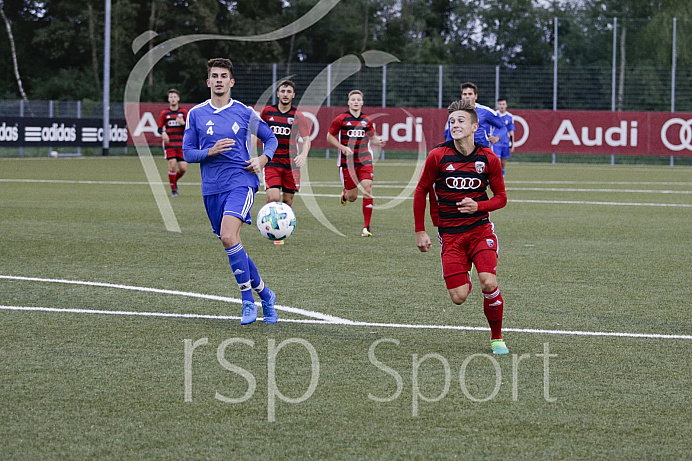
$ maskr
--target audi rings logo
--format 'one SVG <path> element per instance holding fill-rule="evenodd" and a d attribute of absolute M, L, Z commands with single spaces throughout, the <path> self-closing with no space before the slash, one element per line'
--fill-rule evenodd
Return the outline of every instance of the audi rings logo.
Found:
<path fill-rule="evenodd" d="M 482 187 L 482 180 L 478 178 L 458 177 L 447 177 L 446 180 L 446 184 L 449 188 L 461 190 L 476 189 Z"/>
<path fill-rule="evenodd" d="M 275 135 L 288 136 L 291 134 L 291 129 L 290 127 L 278 126 L 271 126 L 271 128 Z"/>
<path fill-rule="evenodd" d="M 359 129 L 352 129 L 347 131 L 347 136 L 350 138 L 361 138 L 365 137 L 366 133 L 365 130 Z"/>
<path fill-rule="evenodd" d="M 669 149 L 673 151 L 681 151 L 685 149 L 692 150 L 692 120 L 684 120 L 680 118 L 671 118 L 661 127 L 661 139 L 664 145 Z M 679 136 L 679 144 L 671 143 L 668 138 L 668 129 L 674 125 L 680 125 Z"/>

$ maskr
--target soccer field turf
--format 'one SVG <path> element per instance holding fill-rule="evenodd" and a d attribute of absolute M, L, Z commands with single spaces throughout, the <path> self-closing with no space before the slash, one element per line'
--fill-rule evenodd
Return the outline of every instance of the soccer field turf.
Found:
<path fill-rule="evenodd" d="M 211 232 L 201 198 L 198 166 L 192 164 L 180 187 L 181 196 L 169 200 L 182 233 L 168 232 L 138 158 L 0 159 L 0 356 L 2 361 L 0 447 L 3 459 L 605 459 L 686 459 L 692 449 L 691 397 L 692 297 L 692 168 L 671 167 L 509 163 L 507 175 L 508 207 L 491 214 L 501 244 L 498 277 L 505 301 L 504 334 L 511 355 L 493 357 L 477 279 L 471 296 L 462 307 L 451 304 L 441 277 L 438 243 L 425 255 L 415 247 L 411 198 L 392 201 L 416 175 L 413 161 L 381 161 L 375 165 L 375 204 L 371 238 L 361 238 L 361 200 L 340 207 L 336 161 L 312 158 L 302 196 L 313 200 L 325 217 L 318 222 L 298 193 L 294 204 L 298 228 L 282 247 L 262 238 L 254 225 L 243 227 L 242 240 L 265 280 L 278 296 L 280 323 L 239 325 L 239 293 L 220 242 Z M 156 159 L 163 182 L 166 176 L 164 159 Z M 258 193 L 253 217 L 266 198 Z M 324 227 L 324 218 L 343 236 Z"/>

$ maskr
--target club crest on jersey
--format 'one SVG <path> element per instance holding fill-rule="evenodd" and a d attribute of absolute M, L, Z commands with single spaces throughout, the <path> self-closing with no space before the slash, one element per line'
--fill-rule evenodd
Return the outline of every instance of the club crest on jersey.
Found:
<path fill-rule="evenodd" d="M 481 161 L 476 161 L 475 164 L 475 168 L 476 172 L 480 174 L 484 172 L 485 168 L 485 163 Z"/>
<path fill-rule="evenodd" d="M 232 129 L 235 134 L 237 134 L 240 128 L 240 126 L 236 123 L 238 122 L 234 122 Z"/>
<path fill-rule="evenodd" d="M 486 239 L 486 243 L 489 248 L 493 248 L 494 246 L 494 241 L 491 239 Z"/>
<path fill-rule="evenodd" d="M 367 125 L 367 121 L 364 120 L 360 122 L 363 127 L 365 127 Z"/>
<path fill-rule="evenodd" d="M 288 118 L 287 119 L 287 123 L 291 125 L 294 123 L 294 118 L 290 117 Z"/>

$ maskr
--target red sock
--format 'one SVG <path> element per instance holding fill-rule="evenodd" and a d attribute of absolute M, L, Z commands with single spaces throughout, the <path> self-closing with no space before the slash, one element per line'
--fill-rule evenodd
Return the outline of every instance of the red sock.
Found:
<path fill-rule="evenodd" d="M 483 292 L 484 300 L 484 313 L 488 321 L 491 331 L 491 339 L 498 339 L 502 338 L 501 330 L 502 326 L 503 308 L 504 304 L 502 296 L 498 287 L 493 292 L 489 293 Z"/>
<path fill-rule="evenodd" d="M 373 208 L 374 198 L 364 198 L 362 207 L 364 218 L 364 227 L 369 229 L 370 225 Z"/>
<path fill-rule="evenodd" d="M 172 191 L 176 191 L 177 189 L 177 176 L 176 172 L 173 172 L 169 171 L 168 174 L 170 186 Z"/>
<path fill-rule="evenodd" d="M 185 173 L 184 171 L 180 170 L 178 170 L 176 174 L 176 181 L 182 177 Z M 176 185 L 177 187 L 177 184 Z"/>

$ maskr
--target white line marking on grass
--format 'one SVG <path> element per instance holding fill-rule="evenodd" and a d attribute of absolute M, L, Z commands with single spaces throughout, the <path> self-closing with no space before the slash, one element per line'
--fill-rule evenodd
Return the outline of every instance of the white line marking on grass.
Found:
<path fill-rule="evenodd" d="M 641 206 L 664 207 L 673 207 L 692 208 L 692 204 L 678 204 L 656 203 L 619 202 L 607 202 L 585 201 L 569 201 L 561 200 L 563 201 L 543 200 L 521 200 L 509 199 L 508 202 L 515 203 L 532 203 L 555 204 L 567 204 L 590 205 L 620 206 Z"/>
<path fill-rule="evenodd" d="M 107 283 L 57 279 L 0 275 L 0 279 L 41 282 L 48 283 L 56 283 L 91 286 L 122 289 L 126 290 L 165 294 L 203 299 L 207 299 L 224 302 L 242 304 L 242 299 L 190 292 L 124 285 Z M 277 304 L 275 308 L 279 310 L 335 323 L 350 323 L 351 321 L 330 315 L 321 313 Z"/>
<path fill-rule="evenodd" d="M 598 205 L 609 206 L 640 206 L 663 207 L 669 207 L 692 208 L 692 204 L 649 203 L 627 202 L 609 202 L 587 201 L 547 200 L 525 200 L 509 199 L 508 202 L 513 203 L 561 204 Z M 10 182 L 63 183 L 95 184 L 138 185 L 147 185 L 147 182 L 129 182 L 107 181 L 78 181 L 56 180 L 26 180 L 0 179 L 0 182 Z M 314 194 L 301 193 L 298 195 L 309 195 L 314 197 L 339 198 L 340 194 Z M 691 192 L 681 191 L 638 191 L 640 192 L 678 194 L 688 194 Z M 401 199 L 401 197 L 395 196 L 374 195 L 376 199 L 390 200 Z M 199 185 L 199 183 L 179 183 L 185 185 Z M 552 189 L 538 189 L 537 187 L 536 191 L 553 191 Z M 406 200 L 411 200 L 414 198 L 411 196 L 402 198 Z M 565 189 L 555 189 L 554 191 L 568 191 Z M 620 190 L 612 190 L 612 192 L 623 192 Z M 588 189 L 583 190 L 590 192 L 595 190 Z M 377 185 L 373 188 L 377 191 Z M 264 193 L 264 191 L 258 191 L 258 193 Z M 523 190 L 521 189 L 510 189 L 513 190 Z M 412 192 L 414 188 L 409 188 Z M 383 186 L 386 188 L 391 186 Z"/>
<path fill-rule="evenodd" d="M 226 320 L 240 320 L 239 316 L 210 315 L 198 314 L 152 312 L 118 311 L 65 308 L 32 307 L 28 306 L 12 306 L 0 305 L 0 310 L 60 313 L 90 314 L 95 315 L 115 315 L 153 317 L 197 319 Z M 451 330 L 462 331 L 491 331 L 488 327 L 459 326 L 455 325 L 425 325 L 367 322 L 352 321 L 335 317 L 334 320 L 300 319 L 279 319 L 279 322 L 311 324 L 360 326 L 390 328 Z M 504 328 L 504 332 L 557 335 L 588 336 L 640 338 L 649 339 L 673 339 L 692 340 L 692 335 L 641 334 L 637 333 L 580 331 Z"/>

